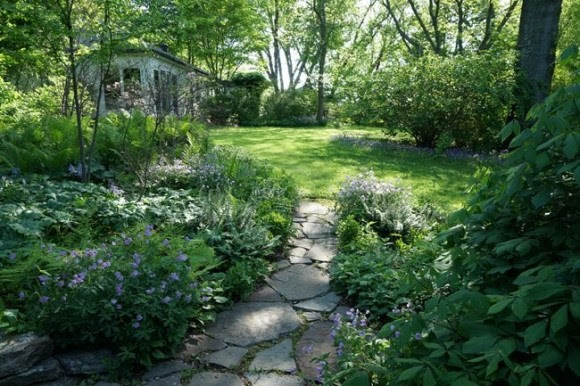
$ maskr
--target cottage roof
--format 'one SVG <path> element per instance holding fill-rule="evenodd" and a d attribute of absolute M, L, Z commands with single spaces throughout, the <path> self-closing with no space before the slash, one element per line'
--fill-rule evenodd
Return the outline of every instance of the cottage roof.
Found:
<path fill-rule="evenodd" d="M 148 44 L 144 47 L 135 48 L 129 48 L 123 51 L 129 53 L 148 53 L 152 52 L 156 55 L 161 57 L 187 69 L 203 75 L 209 76 L 211 74 L 204 70 L 194 66 L 165 50 L 160 47 Z"/>

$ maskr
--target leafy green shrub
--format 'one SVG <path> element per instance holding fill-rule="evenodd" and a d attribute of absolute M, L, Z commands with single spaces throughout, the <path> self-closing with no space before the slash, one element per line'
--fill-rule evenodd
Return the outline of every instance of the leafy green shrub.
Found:
<path fill-rule="evenodd" d="M 227 297 L 235 301 L 246 298 L 256 287 L 257 283 L 261 282 L 268 275 L 268 264 L 265 260 L 258 258 L 240 261 L 235 262 L 226 272 L 223 280 L 224 286 L 224 291 Z"/>
<path fill-rule="evenodd" d="M 399 238 L 406 242 L 411 242 L 418 231 L 427 229 L 427 220 L 413 209 L 412 197 L 408 190 L 388 182 L 381 182 L 375 177 L 373 171 L 348 178 L 341 186 L 338 196 L 337 205 L 337 214 L 341 220 L 351 215 L 354 220 L 363 223 L 370 223 L 373 229 L 382 237 L 390 237 L 395 240 Z"/>
<path fill-rule="evenodd" d="M 291 218 L 280 213 L 275 211 L 273 211 L 261 216 L 260 216 L 258 221 L 262 223 L 275 237 L 278 237 L 283 245 L 287 243 L 287 242 L 294 232 Z"/>
<path fill-rule="evenodd" d="M 155 232 L 152 226 L 147 226 L 143 232 L 116 237 L 111 242 L 82 250 L 40 249 L 36 251 L 63 263 L 59 270 L 38 270 L 35 276 L 23 276 L 14 302 L 25 313 L 32 328 L 55 338 L 62 345 L 112 345 L 117 351 L 117 357 L 122 364 L 139 365 L 150 368 L 152 361 L 170 357 L 179 346 L 190 323 L 200 326 L 213 319 L 213 305 L 228 300 L 219 296 L 221 283 L 208 281 L 205 273 L 218 265 L 211 248 L 199 240 L 188 240 L 182 237 L 169 237 L 165 234 Z M 13 262 L 14 270 L 18 270 L 19 259 Z"/>
<path fill-rule="evenodd" d="M 364 226 L 356 221 L 353 215 L 349 215 L 344 219 L 339 222 L 337 229 L 337 233 L 339 240 L 339 248 L 344 251 L 369 250 L 382 245 L 382 242 L 376 233 L 371 229 L 372 223 L 368 223 Z"/>
<path fill-rule="evenodd" d="M 214 248 L 217 255 L 232 264 L 239 260 L 270 257 L 279 242 L 278 237 L 274 237 L 265 226 L 257 223 L 255 215 L 255 207 L 235 200 L 226 196 L 218 197 L 213 196 L 203 206 L 202 222 L 200 226 L 200 233 L 210 246 Z"/>
<path fill-rule="evenodd" d="M 369 362 L 341 362 L 341 373 L 336 373 L 333 382 L 343 382 L 357 375 L 364 379 L 360 385 L 372 384 L 503 384 L 526 385 L 573 384 L 580 376 L 580 294 L 578 290 L 580 245 L 579 191 L 580 171 L 578 156 L 580 112 L 580 88 L 575 85 L 557 91 L 530 111 L 527 117 L 534 122 L 532 127 L 522 130 L 514 123 L 507 125 L 501 133 L 502 139 L 514 134 L 504 168 L 493 172 L 481 172 L 481 188 L 466 208 L 453 216 L 459 223 L 439 236 L 447 249 L 436 262 L 444 269 L 434 278 L 439 290 L 417 307 L 396 308 L 388 315 L 394 320 L 384 326 L 373 340 L 386 343 L 370 356 Z"/>
<path fill-rule="evenodd" d="M 474 149 L 489 149 L 499 146 L 496 135 L 503 125 L 513 101 L 512 92 L 515 80 L 513 57 L 504 55 L 499 57 L 496 53 L 478 54 L 471 55 L 460 55 L 448 58 L 431 55 L 427 55 L 414 59 L 403 65 L 399 64 L 388 67 L 379 76 L 381 80 L 370 85 L 370 89 L 362 92 L 368 100 L 358 102 L 369 107 L 370 115 L 377 116 L 376 123 L 383 124 L 390 130 L 403 130 L 409 132 L 415 139 L 418 146 L 435 147 L 443 133 L 453 138 L 456 146 Z"/>
<path fill-rule="evenodd" d="M 316 124 L 315 116 L 316 114 L 316 94 L 315 90 L 305 89 L 296 89 L 272 94 L 267 97 L 264 103 L 264 114 L 263 118 L 266 124 L 280 126 L 304 126 Z"/>

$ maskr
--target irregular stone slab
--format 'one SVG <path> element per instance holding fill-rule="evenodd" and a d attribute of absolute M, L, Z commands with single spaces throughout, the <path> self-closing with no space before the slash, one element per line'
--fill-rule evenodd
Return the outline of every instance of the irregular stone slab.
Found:
<path fill-rule="evenodd" d="M 302 314 L 308 322 L 312 322 L 317 320 L 321 320 L 322 318 L 321 314 L 317 312 L 305 312 Z"/>
<path fill-rule="evenodd" d="M 326 271 L 328 271 L 330 268 L 331 264 L 329 263 L 320 263 L 316 264 L 317 267 Z"/>
<path fill-rule="evenodd" d="M 246 376 L 250 382 L 254 386 L 306 386 L 305 382 L 300 377 L 287 375 L 283 375 L 272 373 L 268 373 L 266 374 L 246 374 Z"/>
<path fill-rule="evenodd" d="M 177 374 L 169 375 L 169 376 L 157 379 L 144 384 L 144 386 L 181 386 L 181 374 L 179 373 Z"/>
<path fill-rule="evenodd" d="M 305 216 L 303 217 L 293 217 L 293 220 L 291 220 L 295 223 L 300 223 L 305 222 L 307 221 Z"/>
<path fill-rule="evenodd" d="M 54 347 L 54 343 L 49 337 L 45 336 L 41 337 L 33 333 L 26 333 L 12 337 L 0 342 L 0 379 L 7 376 L 24 372 L 38 362 L 47 358 L 52 354 Z"/>
<path fill-rule="evenodd" d="M 329 262 L 333 260 L 337 253 L 337 249 L 336 246 L 332 246 L 321 244 L 315 243 L 313 247 L 309 250 L 305 257 L 316 261 L 325 262 Z"/>
<path fill-rule="evenodd" d="M 351 318 L 348 318 L 347 313 L 349 311 L 349 307 L 343 306 L 339 306 L 333 313 L 329 315 L 329 320 L 334 321 L 337 316 L 340 315 L 340 317 L 344 320 L 346 317 L 348 321 Z"/>
<path fill-rule="evenodd" d="M 292 349 L 292 340 L 287 339 L 265 350 L 258 352 L 256 356 L 250 365 L 249 370 L 252 371 L 279 371 L 291 373 L 296 371 L 297 369 L 295 360 L 291 357 Z"/>
<path fill-rule="evenodd" d="M 329 225 L 316 223 L 307 222 L 302 224 L 302 231 L 308 238 L 313 239 L 329 238 L 333 233 L 333 227 Z"/>
<path fill-rule="evenodd" d="M 326 224 L 327 222 L 322 216 L 318 215 L 311 215 L 307 217 L 307 222 L 313 223 Z"/>
<path fill-rule="evenodd" d="M 300 326 L 300 319 L 296 313 L 289 304 L 278 302 L 267 303 L 263 302 L 259 303 L 239 303 L 234 305 L 232 309 L 222 312 L 217 316 L 217 320 L 207 331 L 208 335 L 238 346 L 246 346 L 255 344 L 264 341 L 276 339 L 281 335 L 293 331 Z"/>
<path fill-rule="evenodd" d="M 236 375 L 232 374 L 223 373 L 215 372 L 203 372 L 194 375 L 191 380 L 189 385 L 192 386 L 244 386 L 244 383 L 240 377 Z"/>
<path fill-rule="evenodd" d="M 312 262 L 313 261 L 307 258 L 306 258 L 291 256 L 289 258 L 290 264 L 311 264 Z"/>
<path fill-rule="evenodd" d="M 329 209 L 325 206 L 321 204 L 315 202 L 309 201 L 304 201 L 300 203 L 300 204 L 297 211 L 301 213 L 308 214 L 325 214 L 329 212 Z"/>
<path fill-rule="evenodd" d="M 336 224 L 338 220 L 338 216 L 334 212 L 330 212 L 326 214 L 321 216 L 320 216 L 323 220 L 331 224 Z"/>
<path fill-rule="evenodd" d="M 143 375 L 143 379 L 146 381 L 155 380 L 153 379 L 165 377 L 172 374 L 179 373 L 185 370 L 192 368 L 191 366 L 181 361 L 177 360 L 171 360 L 160 363 L 155 366 L 150 370 Z"/>
<path fill-rule="evenodd" d="M 204 360 L 208 363 L 219 366 L 229 369 L 236 367 L 240 364 L 243 357 L 249 350 L 243 348 L 231 346 L 223 350 L 215 352 L 206 356 Z"/>
<path fill-rule="evenodd" d="M 303 300 L 311 298 L 326 292 L 330 289 L 329 284 L 329 275 L 316 268 L 308 265 L 297 264 L 276 273 L 270 278 L 266 279 L 269 285 L 286 298 L 290 300 Z"/>
<path fill-rule="evenodd" d="M 294 235 L 295 238 L 301 239 L 306 237 L 302 230 L 298 229 L 296 229 Z"/>
<path fill-rule="evenodd" d="M 321 297 L 320 297 L 304 301 L 294 305 L 295 308 L 303 309 L 311 311 L 330 312 L 336 308 L 338 304 L 341 299 L 336 293 L 332 292 Z"/>
<path fill-rule="evenodd" d="M 335 246 L 335 248 L 338 244 L 338 238 L 336 237 L 330 237 L 326 238 L 320 238 L 316 240 L 316 244 L 328 246 Z"/>
<path fill-rule="evenodd" d="M 300 258 L 305 257 L 303 256 L 307 253 L 307 249 L 298 247 L 294 248 L 289 251 L 289 256 L 292 256 Z"/>
<path fill-rule="evenodd" d="M 277 262 L 276 261 L 276 265 L 278 270 L 282 270 L 290 266 L 290 262 L 287 260 L 281 260 Z"/>
<path fill-rule="evenodd" d="M 264 286 L 256 291 L 245 300 L 247 302 L 280 302 L 283 300 L 279 294 L 269 286 Z"/>
<path fill-rule="evenodd" d="M 65 376 L 52 381 L 45 382 L 39 383 L 35 383 L 34 386 L 76 386 L 83 383 L 86 380 L 85 377 L 69 377 L 65 375 Z M 123 386 L 117 383 L 105 382 L 101 381 L 93 386 Z"/>
<path fill-rule="evenodd" d="M 215 339 L 203 334 L 197 335 L 190 335 L 185 344 L 185 349 L 178 354 L 178 358 L 183 359 L 188 359 L 194 357 L 203 352 L 212 351 L 216 351 L 221 350 L 227 347 L 227 346 L 223 341 Z"/>
<path fill-rule="evenodd" d="M 314 245 L 314 241 L 309 239 L 301 238 L 303 239 L 297 239 L 293 238 L 291 239 L 290 240 L 290 244 L 296 247 L 304 248 L 304 249 L 308 250 Z"/>
<path fill-rule="evenodd" d="M 0 386 L 23 386 L 57 379 L 63 376 L 63 372 L 58 362 L 55 358 L 51 357 L 34 365 L 27 370 L 21 373 L 0 379 Z"/>
<path fill-rule="evenodd" d="M 113 356 L 110 350 L 102 349 L 101 350 L 91 351 L 84 351 L 76 350 L 63 353 L 56 356 L 66 374 L 71 375 L 79 374 L 88 375 L 103 373 L 107 371 L 105 364 L 107 360 L 112 360 Z"/>
<path fill-rule="evenodd" d="M 325 321 L 318 321 L 311 324 L 309 328 L 300 339 L 296 347 L 296 360 L 299 368 L 307 379 L 314 380 L 318 377 L 316 367 L 318 363 L 310 361 L 314 358 L 322 356 L 324 354 L 329 353 L 327 361 L 330 368 L 334 368 L 336 364 L 336 354 L 331 335 L 333 323 Z"/>

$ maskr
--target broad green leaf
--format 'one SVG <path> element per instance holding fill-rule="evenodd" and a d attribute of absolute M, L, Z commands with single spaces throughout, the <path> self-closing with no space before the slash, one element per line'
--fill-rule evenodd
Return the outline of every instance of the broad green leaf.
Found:
<path fill-rule="evenodd" d="M 538 355 L 538 362 L 540 366 L 545 367 L 549 367 L 557 364 L 561 362 L 564 358 L 563 354 L 556 346 L 552 345 L 548 345 L 548 346 L 543 352 Z"/>
<path fill-rule="evenodd" d="M 545 142 L 537 147 L 536 150 L 538 150 L 538 151 L 546 149 L 553 145 L 554 143 L 562 138 L 564 134 L 560 134 L 556 136 Z"/>
<path fill-rule="evenodd" d="M 540 208 L 546 204 L 550 199 L 550 191 L 546 190 L 544 190 L 535 195 L 532 199 L 532 202 L 536 208 Z"/>
<path fill-rule="evenodd" d="M 567 137 L 564 143 L 564 147 L 563 150 L 565 155 L 570 159 L 574 158 L 578 151 L 578 145 L 575 138 L 574 134 L 570 133 Z"/>
<path fill-rule="evenodd" d="M 569 303 L 569 306 L 570 312 L 574 318 L 579 319 L 580 319 L 580 303 L 578 302 L 572 302 L 574 303 Z"/>
<path fill-rule="evenodd" d="M 517 297 L 511 306 L 511 309 L 514 314 L 518 319 L 522 320 L 526 314 L 528 310 L 528 307 L 526 301 L 521 298 Z"/>
<path fill-rule="evenodd" d="M 478 354 L 483 353 L 490 350 L 496 342 L 498 338 L 493 336 L 483 336 L 479 337 L 475 337 L 470 339 L 463 344 L 462 352 L 468 354 Z"/>
<path fill-rule="evenodd" d="M 436 382 L 432 371 L 430 368 L 427 368 L 423 375 L 422 385 L 427 386 L 436 386 Z"/>
<path fill-rule="evenodd" d="M 535 374 L 535 370 L 531 369 L 533 370 L 528 370 L 521 379 L 521 381 L 520 386 L 527 386 L 531 384 L 534 379 Z"/>
<path fill-rule="evenodd" d="M 511 298 L 504 299 L 494 304 L 489 308 L 487 313 L 490 315 L 499 313 L 500 312 L 504 310 L 513 300 L 513 298 L 509 297 Z"/>
<path fill-rule="evenodd" d="M 573 372 L 579 377 L 580 377 L 580 348 L 571 346 L 568 351 L 568 355 L 567 362 L 568 360 L 568 365 Z"/>
<path fill-rule="evenodd" d="M 557 311 L 552 315 L 550 325 L 551 330 L 555 333 L 557 332 L 566 326 L 568 322 L 568 308 L 567 304 L 565 304 Z"/>
<path fill-rule="evenodd" d="M 578 46 L 576 45 L 572 45 L 570 46 L 569 46 L 561 53 L 560 58 L 561 61 L 565 61 L 570 58 L 576 56 L 578 53 Z"/>
<path fill-rule="evenodd" d="M 370 379 L 368 373 L 364 371 L 359 371 L 353 375 L 348 378 L 343 384 L 343 386 L 369 386 L 370 384 Z"/>
<path fill-rule="evenodd" d="M 534 344 L 538 342 L 545 337 L 546 321 L 541 321 L 534 324 L 527 328 L 524 332 L 524 343 L 527 348 Z"/>
<path fill-rule="evenodd" d="M 400 374 L 398 380 L 401 381 L 408 381 L 413 379 L 417 377 L 420 371 L 424 369 L 424 366 L 416 366 L 408 369 L 407 369 Z"/>

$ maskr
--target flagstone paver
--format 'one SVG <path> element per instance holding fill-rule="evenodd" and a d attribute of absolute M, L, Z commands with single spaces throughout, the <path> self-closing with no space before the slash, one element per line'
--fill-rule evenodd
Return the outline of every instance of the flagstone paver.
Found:
<path fill-rule="evenodd" d="M 315 297 L 329 291 L 330 287 L 329 284 L 330 276 L 319 269 L 311 266 L 300 264 L 299 263 L 274 274 L 271 278 L 267 279 L 268 284 L 273 287 L 276 291 L 289 300 L 303 300 Z"/>
<path fill-rule="evenodd" d="M 230 369 L 238 366 L 244 356 L 248 351 L 247 349 L 238 347 L 230 346 L 223 350 L 215 352 L 206 356 L 204 359 L 207 363 Z"/>
<path fill-rule="evenodd" d="M 280 302 L 274 302 L 270 303 L 262 302 L 253 302 L 251 303 L 238 303 L 230 310 L 225 311 L 219 314 L 215 323 L 207 331 L 208 335 L 218 338 L 228 343 L 240 346 L 247 346 L 266 341 L 276 339 L 281 335 L 287 333 L 292 332 L 300 326 L 300 319 L 296 313 L 289 304 Z"/>
<path fill-rule="evenodd" d="M 300 302 L 294 305 L 295 308 L 302 309 L 310 311 L 327 312 L 331 312 L 336 308 L 338 304 L 341 299 L 336 293 L 332 292 L 320 297 Z"/>
<path fill-rule="evenodd" d="M 332 323 L 328 321 L 330 311 L 343 313 L 346 308 L 339 306 L 342 298 L 330 290 L 328 268 L 337 252 L 337 240 L 334 234 L 336 215 L 327 207 L 319 203 L 303 201 L 293 215 L 294 237 L 289 240 L 290 249 L 285 258 L 276 262 L 276 271 L 266 280 L 267 284 L 258 289 L 245 300 L 218 314 L 215 323 L 206 329 L 206 335 L 192 335 L 185 341 L 185 349 L 179 357 L 189 360 L 197 355 L 203 366 L 218 366 L 224 368 L 224 372 L 205 371 L 194 374 L 190 381 L 189 386 L 305 386 L 308 381 L 314 381 L 318 375 L 314 358 L 327 354 L 331 367 L 335 362 L 336 354 L 331 335 Z M 156 384 L 150 386 L 177 386 L 182 375 L 181 364 L 175 361 L 165 363 L 167 376 L 153 379 L 150 374 L 148 379 Z M 298 330 L 305 323 L 304 332 L 294 339 L 282 337 Z M 249 355 L 255 355 L 251 362 L 243 359 Z"/>
<path fill-rule="evenodd" d="M 203 372 L 194 375 L 191 379 L 189 386 L 244 386 L 244 382 L 239 376 L 232 374 L 223 373 L 215 372 Z"/>
<path fill-rule="evenodd" d="M 289 338 L 269 348 L 257 353 L 249 368 L 250 371 L 278 371 L 292 373 L 297 370 L 296 362 L 292 356 L 292 342 Z"/>

